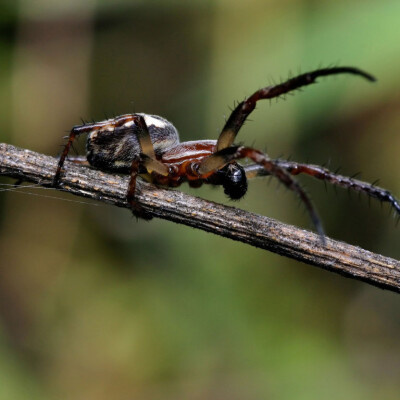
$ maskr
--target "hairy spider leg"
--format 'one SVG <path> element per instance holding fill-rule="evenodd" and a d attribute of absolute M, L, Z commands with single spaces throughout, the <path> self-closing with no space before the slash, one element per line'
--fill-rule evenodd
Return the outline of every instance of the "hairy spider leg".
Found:
<path fill-rule="evenodd" d="M 266 175 L 268 174 L 274 176 L 288 188 L 298 194 L 305 206 L 317 231 L 320 236 L 322 243 L 325 244 L 325 236 L 322 224 L 314 207 L 311 201 L 305 192 L 292 176 L 283 168 L 261 151 L 249 147 L 239 146 L 232 146 L 216 152 L 201 162 L 198 170 L 200 174 L 205 174 L 218 169 L 230 162 L 241 159 L 248 158 L 250 159 L 266 171 Z"/>
<path fill-rule="evenodd" d="M 130 177 L 127 194 L 127 202 L 129 203 L 132 212 L 137 218 L 141 218 L 147 220 L 151 220 L 152 216 L 144 210 L 140 204 L 136 201 L 135 196 L 136 186 L 136 182 L 140 166 L 140 159 L 135 159 L 132 161 Z"/>
<path fill-rule="evenodd" d="M 60 157 L 55 175 L 53 179 L 53 187 L 57 187 L 59 183 L 62 170 L 65 160 L 76 137 L 82 134 L 83 133 L 87 133 L 89 132 L 94 128 L 89 125 L 84 125 L 82 126 L 77 126 L 72 128 L 69 135 L 68 140 L 66 144 Z"/>
<path fill-rule="evenodd" d="M 293 175 L 297 175 L 303 173 L 327 182 L 334 185 L 364 193 L 369 196 L 377 199 L 383 202 L 388 202 L 400 217 L 400 202 L 387 190 L 363 181 L 349 177 L 343 176 L 335 173 L 323 167 L 316 165 L 300 163 L 292 161 L 278 160 L 273 160 L 275 164 L 284 169 Z M 255 164 L 244 167 L 247 177 L 250 179 L 260 176 L 271 175 L 262 166 Z"/>
<path fill-rule="evenodd" d="M 145 167 L 148 173 L 150 174 L 153 172 L 163 176 L 168 176 L 169 172 L 168 167 L 161 162 L 156 159 L 154 148 L 147 125 L 143 116 L 141 115 L 135 115 L 136 127 L 140 129 L 138 129 L 136 135 L 137 136 L 141 151 L 140 156 L 140 165 Z"/>
<path fill-rule="evenodd" d="M 168 167 L 157 160 L 147 125 L 143 116 L 138 115 L 135 116 L 137 131 L 137 136 L 141 152 L 138 158 L 134 158 L 131 165 L 130 178 L 127 194 L 127 200 L 131 207 L 132 212 L 136 217 L 148 220 L 152 219 L 152 216 L 144 210 L 141 206 L 135 199 L 136 183 L 137 177 L 140 171 L 140 167 L 144 167 L 150 178 L 153 172 L 163 176 L 167 176 L 169 172 Z"/>
<path fill-rule="evenodd" d="M 255 109 L 257 101 L 265 99 L 272 99 L 293 91 L 305 86 L 315 83 L 316 79 L 320 77 L 345 73 L 350 74 L 358 75 L 370 81 L 376 81 L 373 76 L 359 69 L 351 67 L 335 67 L 320 69 L 299 75 L 279 84 L 262 88 L 257 91 L 244 101 L 240 102 L 232 112 L 225 125 L 218 139 L 217 146 L 217 150 L 221 150 L 230 146 L 234 143 L 236 136 L 251 112 Z"/>

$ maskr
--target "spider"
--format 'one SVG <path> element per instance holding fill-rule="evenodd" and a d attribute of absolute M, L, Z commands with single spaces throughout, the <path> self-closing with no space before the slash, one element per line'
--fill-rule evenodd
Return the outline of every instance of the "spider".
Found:
<path fill-rule="evenodd" d="M 320 69 L 293 77 L 282 83 L 260 89 L 236 106 L 229 117 L 217 140 L 199 140 L 180 143 L 177 130 L 171 123 L 159 116 L 141 113 L 121 115 L 115 118 L 73 127 L 59 160 L 53 183 L 55 188 L 59 185 L 64 163 L 75 138 L 82 134 L 88 134 L 86 147 L 88 163 L 92 166 L 104 171 L 131 174 L 126 198 L 135 216 L 146 219 L 153 218 L 135 199 L 136 180 L 139 175 L 149 182 L 170 187 L 177 187 L 187 181 L 191 187 L 198 187 L 203 184 L 222 185 L 227 196 L 234 200 L 242 198 L 248 189 L 247 179 L 259 176 L 272 175 L 298 195 L 304 204 L 319 235 L 324 242 L 324 230 L 314 207 L 306 193 L 292 176 L 303 173 L 336 185 L 364 193 L 385 202 L 389 202 L 396 212 L 400 215 L 400 204 L 389 191 L 355 179 L 336 174 L 321 166 L 277 159 L 272 159 L 266 154 L 254 148 L 234 144 L 235 138 L 247 118 L 255 108 L 259 100 L 275 98 L 314 83 L 320 77 L 339 74 L 351 74 L 360 76 L 370 81 L 376 81 L 373 76 L 357 68 L 351 67 L 333 67 Z M 248 158 L 254 164 L 243 166 L 236 161 Z"/>

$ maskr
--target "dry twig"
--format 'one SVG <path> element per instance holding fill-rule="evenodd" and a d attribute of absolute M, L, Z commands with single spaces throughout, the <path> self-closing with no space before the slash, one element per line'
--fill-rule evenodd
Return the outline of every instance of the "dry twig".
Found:
<path fill-rule="evenodd" d="M 176 191 L 159 188 L 143 182 L 138 182 L 137 199 L 144 209 L 154 216 L 190 226 L 246 243 L 261 248 L 365 282 L 400 293 L 400 262 L 365 250 L 361 248 L 327 238 L 326 245 L 322 245 L 319 236 L 311 232 L 292 226 L 284 224 L 269 218 L 208 201 Z M 62 180 L 62 190 L 75 194 L 122 207 L 130 208 L 125 199 L 129 177 L 110 174 L 68 162 Z M 25 181 L 31 181 L 48 187 L 51 183 L 56 169 L 57 160 L 52 157 L 0 143 L 0 174 Z"/>

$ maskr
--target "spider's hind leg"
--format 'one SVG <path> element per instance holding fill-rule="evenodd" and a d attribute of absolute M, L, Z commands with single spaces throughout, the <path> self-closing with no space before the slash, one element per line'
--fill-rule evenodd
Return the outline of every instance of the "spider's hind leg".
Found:
<path fill-rule="evenodd" d="M 57 167 L 52 186 L 57 187 L 60 182 L 61 173 L 66 159 L 76 137 L 84 133 L 88 133 L 92 131 L 96 128 L 96 124 L 90 124 L 86 125 L 77 126 L 73 127 L 69 135 L 68 140 L 61 154 Z"/>

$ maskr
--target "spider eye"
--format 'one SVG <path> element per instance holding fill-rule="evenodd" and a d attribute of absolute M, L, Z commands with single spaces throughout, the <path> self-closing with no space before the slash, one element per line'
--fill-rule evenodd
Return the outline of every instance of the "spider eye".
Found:
<path fill-rule="evenodd" d="M 222 183 L 225 193 L 229 198 L 233 200 L 237 200 L 243 197 L 247 191 L 247 180 L 245 172 L 243 167 L 236 163 L 230 163 L 220 170 L 220 172 L 222 175 Z"/>

